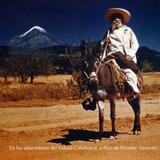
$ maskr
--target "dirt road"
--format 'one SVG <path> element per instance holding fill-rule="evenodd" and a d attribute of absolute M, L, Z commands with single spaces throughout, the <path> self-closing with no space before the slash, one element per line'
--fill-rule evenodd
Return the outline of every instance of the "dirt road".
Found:
<path fill-rule="evenodd" d="M 128 103 L 121 100 L 118 101 L 116 110 L 117 120 L 117 128 L 119 132 L 117 139 L 112 140 L 108 138 L 106 138 L 100 141 L 95 141 L 98 129 L 98 111 L 84 111 L 80 105 L 64 105 L 45 107 L 5 108 L 0 108 L 0 138 L 1 142 L 0 147 L 0 159 L 7 160 L 5 159 L 19 160 L 28 159 L 35 160 L 70 159 L 77 159 L 77 160 L 86 158 L 91 159 L 101 159 L 128 160 L 132 159 L 143 160 L 147 159 L 152 160 L 159 160 L 160 158 L 160 99 L 153 100 L 143 100 L 141 103 L 142 107 L 141 111 L 142 121 L 142 128 L 143 132 L 139 136 L 132 135 L 130 131 L 133 123 L 133 113 Z M 105 137 L 109 137 L 110 126 L 109 113 L 109 106 L 106 101 L 105 112 Z"/>

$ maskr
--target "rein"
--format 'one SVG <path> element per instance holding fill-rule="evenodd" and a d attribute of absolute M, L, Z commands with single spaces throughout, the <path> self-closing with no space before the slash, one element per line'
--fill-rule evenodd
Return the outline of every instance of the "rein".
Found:
<path fill-rule="evenodd" d="M 110 59 L 105 62 L 102 60 L 100 61 L 95 73 L 97 74 L 101 65 L 103 64 L 107 64 L 112 61 L 114 60 L 112 59 Z M 118 66 L 118 68 L 119 68 L 119 67 Z"/>
<path fill-rule="evenodd" d="M 105 62 L 103 61 L 99 61 L 99 63 L 97 67 L 95 72 L 96 74 L 96 76 L 99 70 L 101 65 L 103 64 L 107 64 L 113 60 L 111 59 Z M 87 79 L 93 78 L 91 77 L 84 71 L 83 72 L 85 75 Z"/>
<path fill-rule="evenodd" d="M 90 78 L 88 74 L 84 71 L 83 72 L 87 78 L 88 80 Z"/>
<path fill-rule="evenodd" d="M 97 74 L 102 63 L 102 61 L 100 61 L 95 73 Z"/>

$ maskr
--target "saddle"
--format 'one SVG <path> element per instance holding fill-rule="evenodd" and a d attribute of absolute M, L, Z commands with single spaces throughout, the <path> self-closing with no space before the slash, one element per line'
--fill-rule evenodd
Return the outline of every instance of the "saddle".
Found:
<path fill-rule="evenodd" d="M 128 77 L 127 76 L 125 72 L 120 67 L 117 63 L 115 59 L 113 58 L 111 59 L 110 59 L 106 61 L 102 62 L 105 64 L 109 65 L 111 69 L 112 78 L 113 82 L 114 85 L 115 83 L 117 87 L 119 92 L 123 98 L 127 96 L 125 95 L 129 95 L 133 94 L 133 90 L 132 87 L 129 86 L 127 82 Z M 135 75 L 137 75 L 138 81 L 138 87 L 140 90 L 141 92 L 143 84 L 143 79 L 140 71 Z"/>

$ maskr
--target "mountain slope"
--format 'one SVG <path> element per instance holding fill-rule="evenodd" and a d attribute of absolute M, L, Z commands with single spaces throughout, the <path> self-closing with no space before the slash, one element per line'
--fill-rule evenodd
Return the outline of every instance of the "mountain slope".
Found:
<path fill-rule="evenodd" d="M 35 26 L 33 27 L 24 33 L 15 37 L 10 40 L 10 45 L 15 48 L 19 48 L 23 49 L 30 50 L 41 48 L 48 47 L 52 46 L 57 45 L 60 43 L 52 37 L 47 31 L 42 28 L 38 26 Z"/>

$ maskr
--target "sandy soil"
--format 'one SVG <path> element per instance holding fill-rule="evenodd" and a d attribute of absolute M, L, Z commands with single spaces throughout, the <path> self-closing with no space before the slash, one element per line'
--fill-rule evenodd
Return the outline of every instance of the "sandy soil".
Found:
<path fill-rule="evenodd" d="M 0 156 L 0 160 L 5 160 L 9 159 L 16 160 L 53 160 L 51 159 L 60 160 L 78 159 L 77 160 L 86 158 L 90 159 L 125 160 L 135 159 L 140 160 L 159 160 L 160 158 L 160 99 L 154 99 L 150 100 L 141 100 L 142 110 L 141 117 L 142 123 L 142 133 L 139 135 L 132 135 L 130 131 L 133 123 L 133 114 L 132 110 L 126 101 L 118 100 L 117 103 L 116 113 L 117 117 L 117 129 L 119 132 L 117 139 L 112 139 L 108 138 L 110 135 L 110 130 L 109 109 L 108 104 L 106 101 L 105 112 L 105 128 L 104 139 L 100 141 L 96 141 L 98 128 L 98 111 L 84 111 L 80 105 L 58 105 L 46 107 L 18 107 L 0 108 Z"/>

